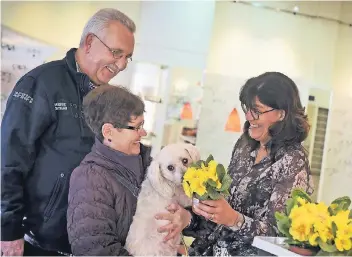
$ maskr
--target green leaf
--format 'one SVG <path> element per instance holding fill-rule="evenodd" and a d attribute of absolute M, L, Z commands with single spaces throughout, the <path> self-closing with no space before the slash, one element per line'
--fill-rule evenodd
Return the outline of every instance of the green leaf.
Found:
<path fill-rule="evenodd" d="M 205 193 L 205 194 L 201 196 L 196 193 L 194 194 L 196 194 L 196 198 L 202 201 L 210 199 L 209 198 L 209 197 L 207 193 Z"/>
<path fill-rule="evenodd" d="M 213 156 L 211 155 L 210 154 L 208 158 L 207 158 L 205 163 L 207 164 L 205 165 L 208 165 L 210 161 L 214 160 Z"/>
<path fill-rule="evenodd" d="M 220 182 L 222 182 L 223 178 L 226 173 L 224 166 L 222 164 L 218 164 L 216 170 L 218 177 Z"/>
<path fill-rule="evenodd" d="M 220 189 L 215 189 L 220 192 L 230 189 L 229 188 L 232 182 L 232 178 L 227 174 L 225 174 L 222 181 L 221 182 L 222 184 Z"/>
<path fill-rule="evenodd" d="M 332 225 L 332 230 L 334 238 L 336 238 L 337 226 L 333 220 Z"/>
<path fill-rule="evenodd" d="M 289 215 L 292 209 L 296 203 L 296 202 L 293 198 L 289 198 L 288 200 L 287 198 L 286 205 L 286 214 Z"/>
<path fill-rule="evenodd" d="M 280 221 L 288 217 L 284 214 L 284 213 L 276 211 L 274 215 L 275 215 L 275 219 L 278 221 Z"/>
<path fill-rule="evenodd" d="M 291 237 L 290 232 L 289 234 L 290 224 L 290 219 L 283 213 L 279 212 L 275 212 L 275 216 L 277 223 L 278 230 L 284 235 L 289 238 Z"/>
<path fill-rule="evenodd" d="M 331 208 L 331 206 L 336 204 L 337 206 L 338 207 L 332 209 L 336 212 L 342 211 L 341 210 L 345 211 L 348 210 L 348 209 L 351 204 L 351 200 L 348 196 L 345 196 L 338 198 L 333 201 L 330 206 Z"/>
<path fill-rule="evenodd" d="M 306 200 L 307 202 L 311 203 L 312 201 L 310 197 L 306 192 L 299 188 L 294 188 L 291 193 L 293 199 L 297 199 L 299 197 Z"/>
<path fill-rule="evenodd" d="M 352 256 L 352 247 L 350 250 L 346 252 L 345 256 Z"/>
<path fill-rule="evenodd" d="M 230 194 L 228 190 L 225 190 L 221 192 L 221 195 L 225 196 L 223 197 L 225 198 L 229 196 L 230 196 Z"/>
<path fill-rule="evenodd" d="M 319 246 L 323 251 L 331 253 L 337 251 L 337 249 L 335 245 L 332 245 L 324 242 L 319 238 L 318 237 L 317 241 L 319 245 Z"/>
<path fill-rule="evenodd" d="M 207 190 L 209 197 L 213 200 L 217 200 L 221 198 L 221 194 L 216 191 L 216 190 L 209 186 L 208 188 L 207 186 Z"/>
<path fill-rule="evenodd" d="M 290 222 L 288 218 L 287 220 L 280 222 L 277 223 L 278 229 L 284 236 L 289 237 L 291 236 L 289 232 L 290 226 Z"/>
<path fill-rule="evenodd" d="M 205 163 L 204 162 L 203 160 L 200 160 L 195 163 L 201 168 L 201 165 Z"/>
<path fill-rule="evenodd" d="M 201 168 L 197 163 L 193 163 L 189 166 L 192 167 L 197 168 L 197 169 Z"/>
<path fill-rule="evenodd" d="M 332 210 L 331 206 L 328 207 L 328 211 L 331 217 L 332 216 L 333 216 L 337 214 L 337 213 L 333 208 Z"/>
<path fill-rule="evenodd" d="M 208 179 L 207 184 L 211 186 L 211 187 L 215 187 L 216 189 L 217 184 L 214 180 L 210 179 Z"/>
<path fill-rule="evenodd" d="M 294 245 L 298 246 L 302 245 L 302 242 L 295 240 L 291 238 L 287 238 L 286 240 L 285 238 L 285 243 L 289 244 L 290 245 Z"/>
<path fill-rule="evenodd" d="M 337 251 L 333 252 L 327 252 L 323 250 L 321 250 L 315 255 L 318 256 L 352 256 L 351 254 L 346 253 L 346 251 L 342 252 Z"/>
<path fill-rule="evenodd" d="M 317 254 L 315 255 L 318 256 L 329 256 L 332 254 L 327 252 L 326 252 L 322 250 L 319 250 Z"/>

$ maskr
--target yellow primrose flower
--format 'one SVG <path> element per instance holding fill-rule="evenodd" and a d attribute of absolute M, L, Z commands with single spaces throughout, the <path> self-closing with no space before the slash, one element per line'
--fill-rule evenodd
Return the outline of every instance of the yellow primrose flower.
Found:
<path fill-rule="evenodd" d="M 341 227 L 339 228 L 338 229 L 336 233 L 337 237 L 341 238 L 346 239 L 352 238 L 352 223 L 348 225 L 347 225 L 342 228 Z"/>
<path fill-rule="evenodd" d="M 211 160 L 208 165 L 209 172 L 210 171 L 211 171 L 215 173 L 216 171 L 216 167 L 217 169 L 218 163 L 216 161 L 212 160 Z"/>
<path fill-rule="evenodd" d="M 185 193 L 188 194 L 192 191 L 192 195 L 195 192 L 203 196 L 206 191 L 205 183 L 208 179 L 205 172 L 201 169 L 198 169 L 194 167 L 189 167 L 184 175 L 183 182 L 188 182 L 189 184 L 189 189 L 185 184 L 184 187 Z"/>
<path fill-rule="evenodd" d="M 215 175 L 210 173 L 209 171 L 205 174 L 208 180 L 209 179 L 210 179 L 214 181 L 215 183 L 218 179 L 218 178 L 216 174 Z"/>
<path fill-rule="evenodd" d="M 308 219 L 304 217 L 302 217 L 299 219 L 293 220 L 289 231 L 293 238 L 294 239 L 302 242 L 307 240 L 311 230 L 312 222 Z"/>
<path fill-rule="evenodd" d="M 336 247 L 339 251 L 345 251 L 345 250 L 347 251 L 351 249 L 352 245 L 351 239 L 339 238 L 339 237 L 335 239 L 335 243 Z"/>
<path fill-rule="evenodd" d="M 308 216 L 309 214 L 307 209 L 304 206 L 298 207 L 296 204 L 292 209 L 290 213 L 289 217 L 291 220 L 295 220 L 300 217 L 304 216 Z"/>
<path fill-rule="evenodd" d="M 207 168 L 203 162 L 201 162 L 201 170 L 206 171 L 208 170 L 208 166 Z"/>
<path fill-rule="evenodd" d="M 302 207 L 304 205 L 308 202 L 306 200 L 300 197 L 297 198 L 298 204 L 299 202 Z"/>
<path fill-rule="evenodd" d="M 332 221 L 334 221 L 338 229 L 342 229 L 347 226 L 347 225 L 349 222 L 349 217 L 348 219 L 349 213 L 351 211 L 347 210 L 346 211 L 342 211 L 338 212 L 335 216 L 332 217 Z"/>
<path fill-rule="evenodd" d="M 187 169 L 184 175 L 183 180 L 189 182 L 198 177 L 198 172 L 196 168 L 195 167 L 191 167 Z"/>
<path fill-rule="evenodd" d="M 192 197 L 193 193 L 193 192 L 188 182 L 184 180 L 182 183 L 185 194 L 190 198 Z"/>
<path fill-rule="evenodd" d="M 331 228 L 328 225 L 328 223 L 321 222 L 319 221 L 315 221 L 313 225 L 313 226 L 315 230 L 315 231 L 323 233 L 321 232 L 325 232 L 329 230 Z"/>
<path fill-rule="evenodd" d="M 325 243 L 329 240 L 332 240 L 334 237 L 331 229 L 320 229 L 322 230 L 318 230 L 319 236 L 321 240 Z"/>
<path fill-rule="evenodd" d="M 315 233 L 309 236 L 309 243 L 313 246 L 317 246 L 318 244 L 317 239 L 319 236 L 319 234 L 317 233 Z"/>
<path fill-rule="evenodd" d="M 201 196 L 203 196 L 206 192 L 206 187 L 203 185 L 205 184 L 203 180 L 199 179 L 194 179 L 196 180 L 191 181 L 190 187 L 192 191 L 196 193 Z"/>
<path fill-rule="evenodd" d="M 222 187 L 222 183 L 218 180 L 216 182 L 217 184 L 216 188 L 219 189 Z"/>
<path fill-rule="evenodd" d="M 318 219 L 323 222 L 330 217 L 329 211 L 328 210 L 328 206 L 321 202 L 322 203 L 316 204 L 313 203 L 307 204 L 307 208 L 308 212 L 309 212 Z"/>

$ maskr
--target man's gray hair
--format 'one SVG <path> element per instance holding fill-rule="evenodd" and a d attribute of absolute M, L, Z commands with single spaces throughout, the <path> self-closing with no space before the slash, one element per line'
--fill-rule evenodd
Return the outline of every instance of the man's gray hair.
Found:
<path fill-rule="evenodd" d="M 88 21 L 85 26 L 81 37 L 80 43 L 80 47 L 84 46 L 84 42 L 86 37 L 89 33 L 100 34 L 98 33 L 106 27 L 107 27 L 109 22 L 114 21 L 118 21 L 126 27 L 133 33 L 135 32 L 136 28 L 135 24 L 128 16 L 121 12 L 116 9 L 110 8 L 104 8 L 95 13 Z"/>

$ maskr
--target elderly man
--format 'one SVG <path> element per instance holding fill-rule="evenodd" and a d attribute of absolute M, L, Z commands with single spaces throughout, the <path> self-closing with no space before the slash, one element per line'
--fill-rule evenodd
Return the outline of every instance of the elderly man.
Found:
<path fill-rule="evenodd" d="M 66 217 L 69 181 L 71 173 L 89 151 L 94 142 L 94 136 L 85 123 L 81 109 L 82 99 L 92 88 L 107 83 L 121 71 L 125 69 L 133 55 L 135 25 L 133 21 L 124 14 L 114 9 L 102 9 L 92 16 L 85 26 L 78 49 L 70 49 L 64 59 L 44 64 L 32 70 L 18 81 L 8 101 L 2 123 L 1 142 L 1 243 L 2 255 L 46 255 L 44 256 L 67 254 L 71 251 L 68 241 L 66 227 Z"/>

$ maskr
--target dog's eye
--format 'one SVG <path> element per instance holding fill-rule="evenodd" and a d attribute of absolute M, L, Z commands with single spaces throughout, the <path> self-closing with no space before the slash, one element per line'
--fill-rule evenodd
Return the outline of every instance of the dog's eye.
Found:
<path fill-rule="evenodd" d="M 173 171 L 175 169 L 173 165 L 168 165 L 167 169 L 170 171 Z"/>
<path fill-rule="evenodd" d="M 187 158 L 183 158 L 182 161 L 183 164 L 186 165 L 188 164 L 188 159 Z"/>

